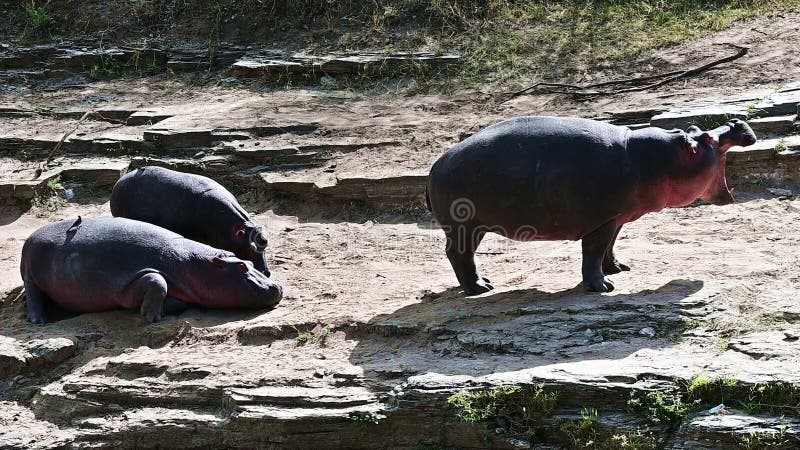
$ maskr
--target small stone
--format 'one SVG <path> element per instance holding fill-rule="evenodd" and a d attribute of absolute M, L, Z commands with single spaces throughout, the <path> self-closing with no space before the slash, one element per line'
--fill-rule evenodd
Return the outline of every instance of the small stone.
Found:
<path fill-rule="evenodd" d="M 323 369 L 316 369 L 313 375 L 316 378 L 324 378 L 325 374 L 325 370 Z"/>
<path fill-rule="evenodd" d="M 642 328 L 639 332 L 639 334 L 649 337 L 655 337 L 656 333 L 654 329 L 650 327 L 644 327 L 646 328 Z"/>
<path fill-rule="evenodd" d="M 589 328 L 587 328 L 584 333 L 585 337 L 590 338 L 592 338 L 596 333 L 593 329 Z"/>
<path fill-rule="evenodd" d="M 326 359 L 326 356 L 323 354 L 317 354 L 316 357 L 317 359 L 324 360 Z"/>
<path fill-rule="evenodd" d="M 796 340 L 800 339 L 800 335 L 799 334 L 792 331 L 785 331 L 784 334 L 784 341 L 791 342 L 798 341 Z"/>
<path fill-rule="evenodd" d="M 793 196 L 793 192 L 792 191 L 788 189 L 774 188 L 768 188 L 767 190 L 773 195 L 779 197 L 789 197 Z"/>

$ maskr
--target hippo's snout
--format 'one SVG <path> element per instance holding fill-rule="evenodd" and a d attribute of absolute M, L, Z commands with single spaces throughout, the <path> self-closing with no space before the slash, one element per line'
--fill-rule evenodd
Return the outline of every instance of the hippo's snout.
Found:
<path fill-rule="evenodd" d="M 273 308 L 279 304 L 283 297 L 283 288 L 279 284 L 272 282 L 266 289 L 262 300 L 264 308 Z"/>
<path fill-rule="evenodd" d="M 730 130 L 724 133 L 720 136 L 720 142 L 730 140 L 733 145 L 748 146 L 755 144 L 757 141 L 757 137 L 754 131 L 746 122 L 739 119 L 732 119 L 727 125 Z"/>

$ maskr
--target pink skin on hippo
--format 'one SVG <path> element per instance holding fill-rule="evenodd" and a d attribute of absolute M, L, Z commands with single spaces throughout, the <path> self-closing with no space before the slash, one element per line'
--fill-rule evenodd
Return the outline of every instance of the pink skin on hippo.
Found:
<path fill-rule="evenodd" d="M 252 262 L 240 260 L 232 253 L 190 240 L 155 225 L 123 218 L 97 218 L 78 221 L 61 221 L 46 225 L 32 234 L 23 245 L 20 269 L 26 292 L 28 319 L 34 323 L 45 323 L 46 305 L 51 302 L 71 312 L 97 312 L 118 309 L 138 309 L 148 321 L 157 322 L 166 314 L 178 313 L 191 304 L 208 308 L 235 308 L 262 309 L 275 307 L 282 298 L 282 288 L 253 266 Z"/>
<path fill-rule="evenodd" d="M 519 117 L 490 126 L 453 147 L 434 163 L 428 180 L 428 205 L 446 234 L 446 253 L 460 284 L 468 296 L 493 290 L 489 280 L 478 275 L 474 260 L 475 251 L 488 231 L 517 240 L 581 240 L 583 253 L 582 271 L 584 288 L 588 291 L 612 291 L 615 285 L 605 276 L 631 269 L 616 259 L 613 247 L 622 226 L 650 212 L 688 205 L 700 198 L 715 204 L 731 203 L 733 198 L 725 179 L 726 152 L 734 145 L 751 146 L 757 139 L 747 123 L 735 119 L 720 127 L 704 132 L 695 127 L 686 132 L 652 127 L 633 131 L 628 128 L 591 120 L 566 117 Z"/>

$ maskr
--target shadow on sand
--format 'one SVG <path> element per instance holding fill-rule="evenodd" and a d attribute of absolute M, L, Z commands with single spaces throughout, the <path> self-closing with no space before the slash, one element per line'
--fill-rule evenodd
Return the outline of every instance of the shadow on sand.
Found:
<path fill-rule="evenodd" d="M 598 359 L 613 360 L 622 359 L 644 348 L 656 349 L 673 345 L 683 330 L 685 321 L 680 313 L 682 301 L 703 288 L 703 282 L 694 280 L 674 280 L 656 289 L 627 294 L 603 295 L 583 293 L 581 286 L 553 293 L 530 289 L 501 292 L 466 299 L 455 289 L 424 297 L 421 302 L 401 308 L 391 314 L 378 316 L 369 322 L 367 329 L 375 329 L 378 333 L 362 333 L 351 338 L 359 341 L 350 358 L 350 362 L 361 367 L 377 382 L 428 372 L 452 375 L 480 376 L 492 373 L 518 370 L 556 363 Z M 652 329 L 656 336 L 647 335 Z"/>

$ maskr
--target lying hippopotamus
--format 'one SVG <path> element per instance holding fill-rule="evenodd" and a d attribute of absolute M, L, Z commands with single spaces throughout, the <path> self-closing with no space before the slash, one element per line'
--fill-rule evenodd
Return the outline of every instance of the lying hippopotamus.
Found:
<path fill-rule="evenodd" d="M 28 319 L 34 323 L 45 323 L 45 305 L 50 301 L 71 312 L 97 312 L 123 308 L 140 310 L 142 316 L 153 322 L 159 321 L 164 313 L 180 313 L 188 303 L 210 308 L 250 308 L 257 309 L 274 307 L 282 298 L 282 288 L 261 272 L 254 269 L 252 263 L 236 258 L 234 254 L 193 241 L 155 225 L 123 218 L 97 218 L 74 221 L 61 221 L 46 225 L 32 234 L 23 245 L 20 269 L 25 288 Z"/>
<path fill-rule="evenodd" d="M 114 187 L 110 199 L 110 207 L 112 215 L 146 222 L 158 225 L 190 239 L 232 252 L 241 259 L 252 261 L 256 269 L 270 276 L 264 253 L 267 246 L 266 236 L 260 228 L 252 222 L 249 215 L 239 204 L 234 196 L 216 181 L 203 176 L 178 172 L 154 166 L 140 168 L 121 177 Z"/>
<path fill-rule="evenodd" d="M 726 152 L 734 145 L 747 146 L 756 142 L 756 136 L 745 122 L 735 119 L 718 128 L 703 133 L 694 126 L 689 132 L 649 128 L 632 131 L 628 128 L 586 119 L 559 117 L 519 117 L 490 126 L 453 147 L 434 163 L 428 181 L 428 206 L 446 233 L 446 252 L 461 286 L 469 296 L 494 289 L 488 280 L 479 276 L 474 261 L 474 253 L 486 232 L 493 232 L 515 240 L 582 240 L 583 259 L 582 270 L 584 288 L 589 291 L 611 291 L 615 287 L 605 275 L 631 270 L 615 258 L 613 247 L 621 226 L 647 213 L 690 204 L 698 198 L 716 204 L 732 203 L 733 198 L 725 179 Z"/>

